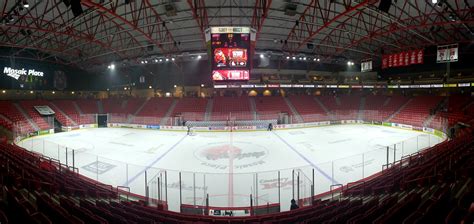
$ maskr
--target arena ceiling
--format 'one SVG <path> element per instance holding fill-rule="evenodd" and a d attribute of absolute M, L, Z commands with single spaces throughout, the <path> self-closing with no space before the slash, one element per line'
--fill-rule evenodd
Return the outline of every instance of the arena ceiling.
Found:
<path fill-rule="evenodd" d="M 17 58 L 30 58 L 43 61 L 54 61 L 89 68 L 114 62 L 122 62 L 135 63 L 142 58 L 156 56 L 183 57 L 194 54 L 207 52 L 203 33 L 206 28 L 212 26 L 250 26 L 258 32 L 255 51 L 283 55 L 300 55 L 317 56 L 327 60 L 333 60 L 340 57 L 358 61 L 368 58 L 378 58 L 382 52 L 388 53 L 440 44 L 463 43 L 474 43 L 474 0 L 440 0 L 435 4 L 430 0 L 393 0 L 388 13 L 379 10 L 379 0 L 362 0 L 358 1 L 342 0 L 289 0 L 285 1 L 267 0 L 157 0 L 81 0 L 82 14 L 74 17 L 71 7 L 67 7 L 62 0 L 3 0 L 1 4 L 0 46 L 10 48 L 8 55 Z"/>

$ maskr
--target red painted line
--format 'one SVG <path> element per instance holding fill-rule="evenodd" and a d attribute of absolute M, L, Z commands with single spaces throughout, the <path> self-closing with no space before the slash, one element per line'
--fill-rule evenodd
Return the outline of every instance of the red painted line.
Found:
<path fill-rule="evenodd" d="M 234 196 L 233 183 L 234 185 L 233 176 L 233 164 L 234 156 L 233 139 L 233 135 L 232 128 L 231 126 L 230 135 L 230 143 L 228 147 L 227 153 L 229 154 L 229 166 L 228 185 L 228 207 L 233 207 L 234 203 Z"/>

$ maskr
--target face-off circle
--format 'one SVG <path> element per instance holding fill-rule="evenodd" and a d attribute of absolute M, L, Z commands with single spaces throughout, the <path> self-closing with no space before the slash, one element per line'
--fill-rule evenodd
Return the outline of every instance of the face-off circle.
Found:
<path fill-rule="evenodd" d="M 199 148 L 194 151 L 194 157 L 201 161 L 201 165 L 217 168 L 221 170 L 229 168 L 229 164 L 232 164 L 234 169 L 241 169 L 260 165 L 265 163 L 265 159 L 268 155 L 269 152 L 267 148 L 258 144 L 247 142 L 242 142 L 238 141 L 231 144 L 228 142 L 218 142 L 210 144 Z"/>

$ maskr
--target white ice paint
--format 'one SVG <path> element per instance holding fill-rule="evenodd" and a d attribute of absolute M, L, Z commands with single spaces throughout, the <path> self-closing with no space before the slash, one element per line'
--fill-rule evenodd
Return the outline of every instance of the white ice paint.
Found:
<path fill-rule="evenodd" d="M 292 197 L 292 171 L 300 175 L 300 198 L 309 197 L 312 178 L 312 169 L 315 168 L 315 190 L 316 194 L 328 191 L 331 184 L 338 183 L 344 184 L 358 180 L 380 171 L 386 162 L 386 147 L 390 145 L 389 158 L 393 162 L 393 145 L 397 144 L 395 154 L 396 159 L 411 153 L 439 142 L 440 138 L 419 132 L 410 131 L 381 126 L 363 125 L 338 125 L 324 127 L 284 130 L 269 132 L 232 132 L 232 144 L 230 144 L 230 132 L 199 132 L 194 136 L 188 136 L 183 132 L 178 132 L 117 128 L 88 129 L 28 139 L 20 143 L 26 148 L 66 162 L 66 146 L 68 150 L 68 164 L 72 166 L 72 148 L 75 152 L 74 166 L 79 168 L 80 174 L 114 186 L 128 185 L 134 193 L 145 195 L 145 169 L 147 173 L 150 196 L 157 197 L 157 177 L 164 176 L 163 170 L 167 170 L 168 192 L 168 201 L 170 210 L 179 211 L 179 170 L 182 176 L 182 203 L 203 205 L 205 194 L 209 193 L 211 206 L 229 206 L 229 159 L 233 159 L 232 181 L 234 206 L 249 206 L 249 194 L 258 195 L 258 205 L 278 202 L 277 176 L 280 170 L 281 202 L 282 210 L 288 210 L 290 198 L 297 198 L 297 191 L 295 182 L 295 195 Z M 258 192 L 254 190 L 257 182 Z"/>

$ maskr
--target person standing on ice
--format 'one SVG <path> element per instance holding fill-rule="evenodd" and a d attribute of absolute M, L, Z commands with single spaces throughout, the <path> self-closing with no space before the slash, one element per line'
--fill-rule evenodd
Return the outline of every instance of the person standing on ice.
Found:
<path fill-rule="evenodd" d="M 273 126 L 272 123 L 269 123 L 267 130 L 268 131 L 272 131 L 273 130 Z"/>
<path fill-rule="evenodd" d="M 190 135 L 191 127 L 189 124 L 187 127 L 187 135 Z"/>
<path fill-rule="evenodd" d="M 295 203 L 297 202 L 293 199 L 292 198 L 291 203 L 290 210 L 298 209 L 300 207 Z"/>

